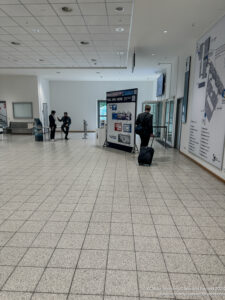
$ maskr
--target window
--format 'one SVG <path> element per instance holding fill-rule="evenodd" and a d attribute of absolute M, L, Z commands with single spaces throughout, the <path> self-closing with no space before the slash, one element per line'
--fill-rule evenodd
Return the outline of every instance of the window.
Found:
<path fill-rule="evenodd" d="M 100 128 L 101 121 L 103 121 L 103 119 L 106 123 L 107 117 L 107 105 L 106 101 L 103 100 L 99 100 L 98 103 L 98 128 Z"/>
<path fill-rule="evenodd" d="M 16 102 L 18 103 L 13 103 L 13 115 L 15 119 L 32 119 L 33 117 L 33 111 L 32 102 Z"/>

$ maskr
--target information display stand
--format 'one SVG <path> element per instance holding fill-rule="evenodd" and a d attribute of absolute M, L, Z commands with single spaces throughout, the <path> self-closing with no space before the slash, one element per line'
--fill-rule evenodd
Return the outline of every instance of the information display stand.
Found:
<path fill-rule="evenodd" d="M 137 103 L 138 89 L 132 89 L 126 90 L 109 92 L 106 94 L 107 108 L 107 144 L 108 146 L 130 152 L 135 152 L 136 147 L 135 130 L 136 113 Z"/>

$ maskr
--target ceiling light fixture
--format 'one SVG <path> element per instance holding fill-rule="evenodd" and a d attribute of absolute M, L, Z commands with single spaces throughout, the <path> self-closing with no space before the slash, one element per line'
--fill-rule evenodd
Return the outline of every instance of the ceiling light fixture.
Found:
<path fill-rule="evenodd" d="M 74 10 L 70 7 L 64 6 L 63 8 L 62 6 L 62 11 L 68 13 L 72 12 Z"/>
<path fill-rule="evenodd" d="M 164 30 L 163 33 L 166 34 L 169 32 L 166 30 Z"/>
<path fill-rule="evenodd" d="M 152 56 L 155 56 L 157 54 L 153 53 L 152 52 Z"/>
<path fill-rule="evenodd" d="M 13 41 L 13 42 L 10 43 L 13 45 L 20 45 L 20 43 L 18 42 Z"/>
<path fill-rule="evenodd" d="M 36 33 L 40 33 L 40 29 L 36 28 L 38 29 L 35 28 L 31 30 L 32 32 Z"/>
<path fill-rule="evenodd" d="M 81 41 L 80 44 L 83 45 L 89 45 L 89 42 L 87 41 Z"/>
<path fill-rule="evenodd" d="M 114 31 L 119 32 L 124 32 L 124 28 L 122 27 L 118 27 L 114 29 L 116 30 Z"/>
<path fill-rule="evenodd" d="M 123 12 L 124 11 L 124 7 L 120 6 L 118 7 L 117 8 L 116 6 L 115 11 L 119 12 Z"/>

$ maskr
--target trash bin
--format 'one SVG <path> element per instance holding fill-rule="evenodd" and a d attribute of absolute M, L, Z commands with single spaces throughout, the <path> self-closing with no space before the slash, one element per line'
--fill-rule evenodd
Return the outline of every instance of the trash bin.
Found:
<path fill-rule="evenodd" d="M 36 118 L 38 119 L 34 119 L 34 129 L 35 141 L 43 141 L 43 130 L 42 121 L 41 123 L 40 119 Z"/>

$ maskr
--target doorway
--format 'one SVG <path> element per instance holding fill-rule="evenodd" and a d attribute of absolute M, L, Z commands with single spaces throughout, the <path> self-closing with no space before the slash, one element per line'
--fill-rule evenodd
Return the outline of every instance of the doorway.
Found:
<path fill-rule="evenodd" d="M 175 138 L 175 145 L 174 145 L 176 149 L 180 150 L 180 141 L 181 137 L 182 123 L 182 112 L 183 98 L 179 98 L 177 101 L 177 105 L 176 120 Z"/>

